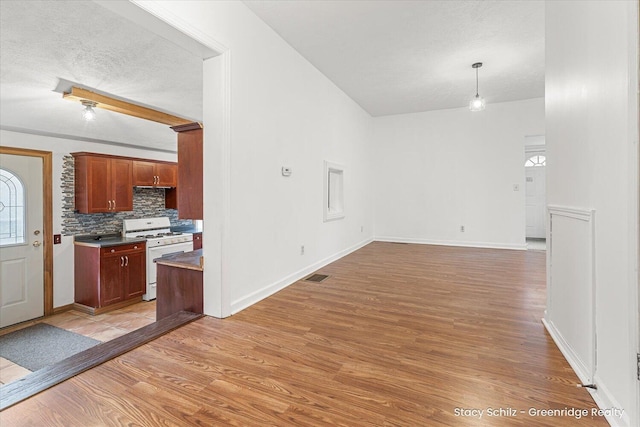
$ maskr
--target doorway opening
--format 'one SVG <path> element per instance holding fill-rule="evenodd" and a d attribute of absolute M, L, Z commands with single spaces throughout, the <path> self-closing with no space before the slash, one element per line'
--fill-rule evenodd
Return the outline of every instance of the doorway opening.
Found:
<path fill-rule="evenodd" d="M 525 154 L 524 158 L 525 178 L 525 234 L 527 250 L 546 250 L 547 221 L 546 206 L 546 159 L 547 161 L 545 142 L 544 136 L 525 137 Z"/>

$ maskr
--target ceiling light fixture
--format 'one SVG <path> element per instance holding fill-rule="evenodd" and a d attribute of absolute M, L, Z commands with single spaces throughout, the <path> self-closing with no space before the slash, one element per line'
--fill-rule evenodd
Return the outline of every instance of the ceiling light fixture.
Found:
<path fill-rule="evenodd" d="M 486 103 L 485 99 L 479 96 L 478 87 L 478 68 L 482 67 L 483 64 L 480 62 L 472 64 L 472 66 L 476 71 L 476 94 L 474 98 L 469 102 L 469 107 L 471 111 L 481 111 L 485 109 Z"/>
<path fill-rule="evenodd" d="M 82 113 L 82 117 L 87 121 L 91 121 L 95 120 L 96 116 L 96 111 L 95 113 L 94 107 L 96 107 L 96 103 L 92 101 L 84 100 L 80 101 L 85 108 Z"/>

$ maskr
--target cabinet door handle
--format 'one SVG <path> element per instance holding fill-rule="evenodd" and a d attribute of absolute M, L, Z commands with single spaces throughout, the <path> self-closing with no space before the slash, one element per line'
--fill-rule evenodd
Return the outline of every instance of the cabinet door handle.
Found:
<path fill-rule="evenodd" d="M 125 256 L 125 266 L 128 266 L 129 260 L 128 261 L 128 256 Z"/>
<path fill-rule="evenodd" d="M 123 267 L 124 265 L 124 258 L 125 257 L 121 256 L 121 265 L 119 266 Z"/>
<path fill-rule="evenodd" d="M 112 210 L 115 210 L 116 206 L 116 203 L 114 199 L 112 202 Z"/>
<path fill-rule="evenodd" d="M 108 210 L 111 210 L 111 200 L 108 200 Z"/>

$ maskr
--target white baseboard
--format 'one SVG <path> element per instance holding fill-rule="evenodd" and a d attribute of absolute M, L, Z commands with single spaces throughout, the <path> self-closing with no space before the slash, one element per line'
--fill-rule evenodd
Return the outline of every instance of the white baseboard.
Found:
<path fill-rule="evenodd" d="M 598 408 L 606 411 L 614 408 L 619 409 L 623 408 L 617 401 L 605 385 L 601 378 L 597 374 L 591 379 L 586 367 L 579 360 L 572 349 L 566 342 L 559 331 L 554 327 L 553 323 L 543 318 L 542 322 L 554 341 L 556 345 L 580 380 L 583 384 L 592 383 L 597 384 L 598 390 L 588 389 Z M 616 416 L 612 413 L 605 412 L 605 417 L 608 423 L 613 427 L 631 427 L 631 421 L 628 413 L 624 410 L 622 417 Z"/>
<path fill-rule="evenodd" d="M 231 303 L 231 313 L 234 314 L 281 290 L 321 268 L 359 249 L 372 242 L 374 238 L 370 238 L 362 241 L 353 246 L 339 252 L 291 274 L 276 282 L 266 286 L 254 292 Z"/>
<path fill-rule="evenodd" d="M 523 250 L 527 249 L 526 243 L 520 244 L 495 243 L 483 242 L 453 241 L 436 240 L 415 238 L 408 238 L 384 236 L 376 236 L 373 240 L 383 242 L 401 243 L 424 244 L 429 245 L 452 246 L 463 247 L 486 248 L 500 249 Z"/>
<path fill-rule="evenodd" d="M 574 351 L 554 325 L 553 322 L 548 321 L 543 317 L 542 322 L 545 328 L 552 338 L 556 345 L 580 380 L 582 384 L 588 384 L 592 382 L 591 374 L 585 364 L 579 358 Z"/>
<path fill-rule="evenodd" d="M 623 408 L 620 404 L 613 396 L 600 377 L 596 374 L 593 382 L 598 386 L 598 390 L 589 390 L 598 408 L 605 410 L 613 408 Z M 628 411 L 624 411 L 621 417 L 605 413 L 605 417 L 608 423 L 613 427 L 631 427 L 632 425 Z"/>

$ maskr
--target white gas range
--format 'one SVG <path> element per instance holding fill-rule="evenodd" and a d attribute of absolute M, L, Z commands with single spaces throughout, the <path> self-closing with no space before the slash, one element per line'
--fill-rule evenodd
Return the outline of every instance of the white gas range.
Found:
<path fill-rule="evenodd" d="M 143 299 L 148 301 L 156 298 L 156 266 L 155 259 L 184 252 L 189 252 L 193 250 L 193 236 L 191 233 L 177 232 L 172 232 L 170 228 L 170 221 L 168 217 L 158 217 L 154 218 L 130 219 L 123 220 L 123 230 L 122 235 L 126 238 L 146 238 L 146 265 L 147 287 L 146 294 L 143 295 Z"/>

